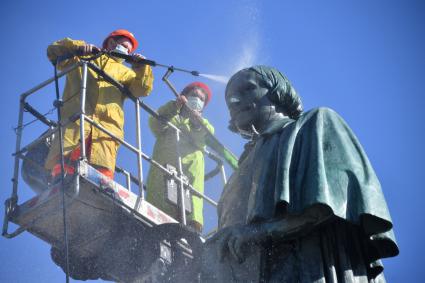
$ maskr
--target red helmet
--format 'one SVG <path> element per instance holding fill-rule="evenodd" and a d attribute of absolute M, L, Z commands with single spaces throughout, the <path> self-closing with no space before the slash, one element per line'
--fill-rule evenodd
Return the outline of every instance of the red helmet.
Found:
<path fill-rule="evenodd" d="M 108 39 L 111 37 L 119 36 L 123 36 L 127 38 L 131 41 L 132 45 L 132 50 L 131 48 L 130 53 L 134 51 L 138 46 L 138 42 L 132 33 L 126 30 L 122 29 L 119 29 L 112 32 L 107 36 L 103 42 L 103 48 L 106 48 L 106 44 Z"/>
<path fill-rule="evenodd" d="M 201 82 L 193 82 L 185 87 L 182 92 L 183 96 L 184 95 L 187 93 L 188 93 L 195 88 L 200 88 L 204 90 L 206 94 L 205 102 L 204 106 L 205 108 L 211 99 L 212 95 L 212 93 L 209 87 L 205 84 Z"/>

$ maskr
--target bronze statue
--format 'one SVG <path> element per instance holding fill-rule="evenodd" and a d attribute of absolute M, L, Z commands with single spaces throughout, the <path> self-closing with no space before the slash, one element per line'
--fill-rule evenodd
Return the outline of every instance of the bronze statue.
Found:
<path fill-rule="evenodd" d="M 392 230 L 392 223 L 380 184 L 368 159 L 356 137 L 338 114 L 327 108 L 319 108 L 303 113 L 301 99 L 286 77 L 276 69 L 264 66 L 255 66 L 238 72 L 229 81 L 226 88 L 226 101 L 231 117 L 229 129 L 249 139 L 239 161 L 239 169 L 233 173 L 223 191 L 218 207 L 219 231 L 205 243 L 202 270 L 202 282 L 385 282 L 381 258 L 396 256 L 399 252 Z"/>

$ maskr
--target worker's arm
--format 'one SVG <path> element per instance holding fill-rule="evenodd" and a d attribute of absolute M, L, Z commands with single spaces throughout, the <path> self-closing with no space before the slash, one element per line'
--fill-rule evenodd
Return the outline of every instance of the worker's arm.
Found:
<path fill-rule="evenodd" d="M 200 117 L 200 121 L 205 127 L 191 123 L 190 128 L 190 135 L 191 135 L 194 142 L 200 147 L 204 147 L 206 144 L 206 138 L 207 134 L 206 130 L 212 134 L 214 134 L 214 128 L 209 122 L 207 119 Z"/>
<path fill-rule="evenodd" d="M 129 70 L 124 76 L 122 80 L 123 84 L 127 87 L 134 96 L 139 97 L 143 97 L 148 96 L 151 92 L 153 88 L 153 82 L 154 78 L 151 66 L 138 64 L 132 64 L 132 70 Z"/>
<path fill-rule="evenodd" d="M 50 61 L 54 63 L 62 57 L 69 56 L 73 56 L 65 60 L 61 60 L 57 66 L 61 70 L 77 62 L 78 58 L 75 56 L 81 47 L 85 46 L 87 44 L 81 40 L 73 40 L 69 38 L 65 38 L 54 42 L 48 46 L 47 51 L 47 56 Z"/>
<path fill-rule="evenodd" d="M 176 117 L 178 113 L 178 108 L 175 101 L 169 101 L 169 102 L 162 106 L 157 110 L 158 114 L 166 121 L 168 121 L 174 124 L 177 124 Z M 157 137 L 167 129 L 170 127 L 167 124 L 162 122 L 156 118 L 150 115 L 149 120 L 149 126 L 155 137 Z"/>

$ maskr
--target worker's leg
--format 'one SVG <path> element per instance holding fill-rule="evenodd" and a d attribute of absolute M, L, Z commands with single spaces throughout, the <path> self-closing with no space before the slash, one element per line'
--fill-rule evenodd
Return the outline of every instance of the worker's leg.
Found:
<path fill-rule="evenodd" d="M 80 147 L 78 147 L 65 157 L 65 173 L 70 175 L 75 173 L 75 166 L 78 160 L 80 159 L 81 153 Z M 100 166 L 92 165 L 95 169 L 110 179 L 114 179 L 114 171 L 104 167 Z M 89 161 L 90 159 L 92 140 L 91 134 L 86 138 L 85 142 L 86 150 L 86 154 Z M 58 163 L 53 167 L 51 175 L 54 178 L 60 174 L 61 170 L 60 160 L 58 157 Z"/>
<path fill-rule="evenodd" d="M 75 168 L 76 164 L 80 157 L 81 153 L 80 147 L 79 146 L 73 150 L 68 154 L 64 157 L 64 170 L 66 175 L 71 175 L 75 173 Z M 57 162 L 54 166 L 51 173 L 52 179 L 55 178 L 61 174 L 61 171 L 60 156 L 57 157 Z M 88 158 L 89 158 L 91 150 L 91 135 L 90 135 L 86 138 L 85 143 L 85 145 Z"/>
<path fill-rule="evenodd" d="M 113 180 L 114 178 L 114 171 L 111 170 L 105 167 L 100 166 L 92 165 L 95 169 L 105 176 L 108 177 L 108 178 Z"/>

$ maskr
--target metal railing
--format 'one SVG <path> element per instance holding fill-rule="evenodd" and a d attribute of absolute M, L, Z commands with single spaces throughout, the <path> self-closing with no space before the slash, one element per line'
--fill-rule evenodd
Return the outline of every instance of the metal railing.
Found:
<path fill-rule="evenodd" d="M 45 81 L 25 92 L 20 97 L 18 124 L 16 131 L 16 140 L 14 158 L 13 187 L 11 196 L 5 203 L 5 213 L 3 227 L 3 236 L 11 238 L 19 234 L 25 230 L 25 227 L 20 227 L 10 234 L 8 231 L 8 225 L 11 214 L 16 209 L 18 201 L 18 181 L 19 177 L 20 159 L 26 158 L 23 154 L 57 132 L 60 127 L 64 128 L 71 123 L 80 122 L 80 143 L 81 153 L 80 158 L 86 161 L 85 126 L 84 121 L 103 132 L 113 139 L 121 144 L 137 155 L 137 177 L 133 176 L 130 172 L 118 166 L 115 171 L 125 175 L 126 179 L 127 189 L 131 191 L 131 183 L 135 183 L 140 188 L 138 192 L 140 199 L 144 200 L 143 185 L 143 174 L 142 159 L 148 161 L 151 165 L 160 169 L 164 175 L 174 179 L 180 183 L 178 195 L 178 204 L 180 215 L 180 222 L 186 226 L 186 217 L 184 199 L 184 193 L 185 189 L 189 190 L 192 194 L 201 198 L 216 207 L 217 203 L 207 196 L 199 192 L 183 178 L 184 174 L 179 146 L 181 136 L 186 134 L 177 127 L 168 121 L 164 120 L 156 111 L 137 98 L 125 87 L 119 82 L 114 79 L 92 62 L 88 61 L 79 61 L 74 65 L 56 74 L 56 76 Z M 136 120 L 136 146 L 118 137 L 97 123 L 86 114 L 85 109 L 87 78 L 89 68 L 115 87 L 134 103 Z M 65 121 L 59 121 L 55 122 L 48 119 L 43 119 L 44 115 L 39 112 L 25 101 L 28 97 L 49 84 L 80 67 L 82 68 L 82 77 L 80 89 L 80 110 Z M 140 129 L 140 109 L 145 110 L 149 114 L 167 125 L 175 131 L 176 138 L 178 174 L 171 172 L 164 166 L 153 159 L 142 151 L 142 137 Z M 25 126 L 23 125 L 24 112 L 28 112 L 42 122 L 50 127 L 48 131 L 35 140 L 21 148 L 23 130 Z M 214 174 L 221 173 L 222 179 L 225 184 L 226 178 L 223 163 L 220 158 L 205 150 L 205 155 L 209 157 L 217 163 L 217 167 L 206 176 Z M 60 103 L 55 103 L 55 107 L 59 107 Z"/>

